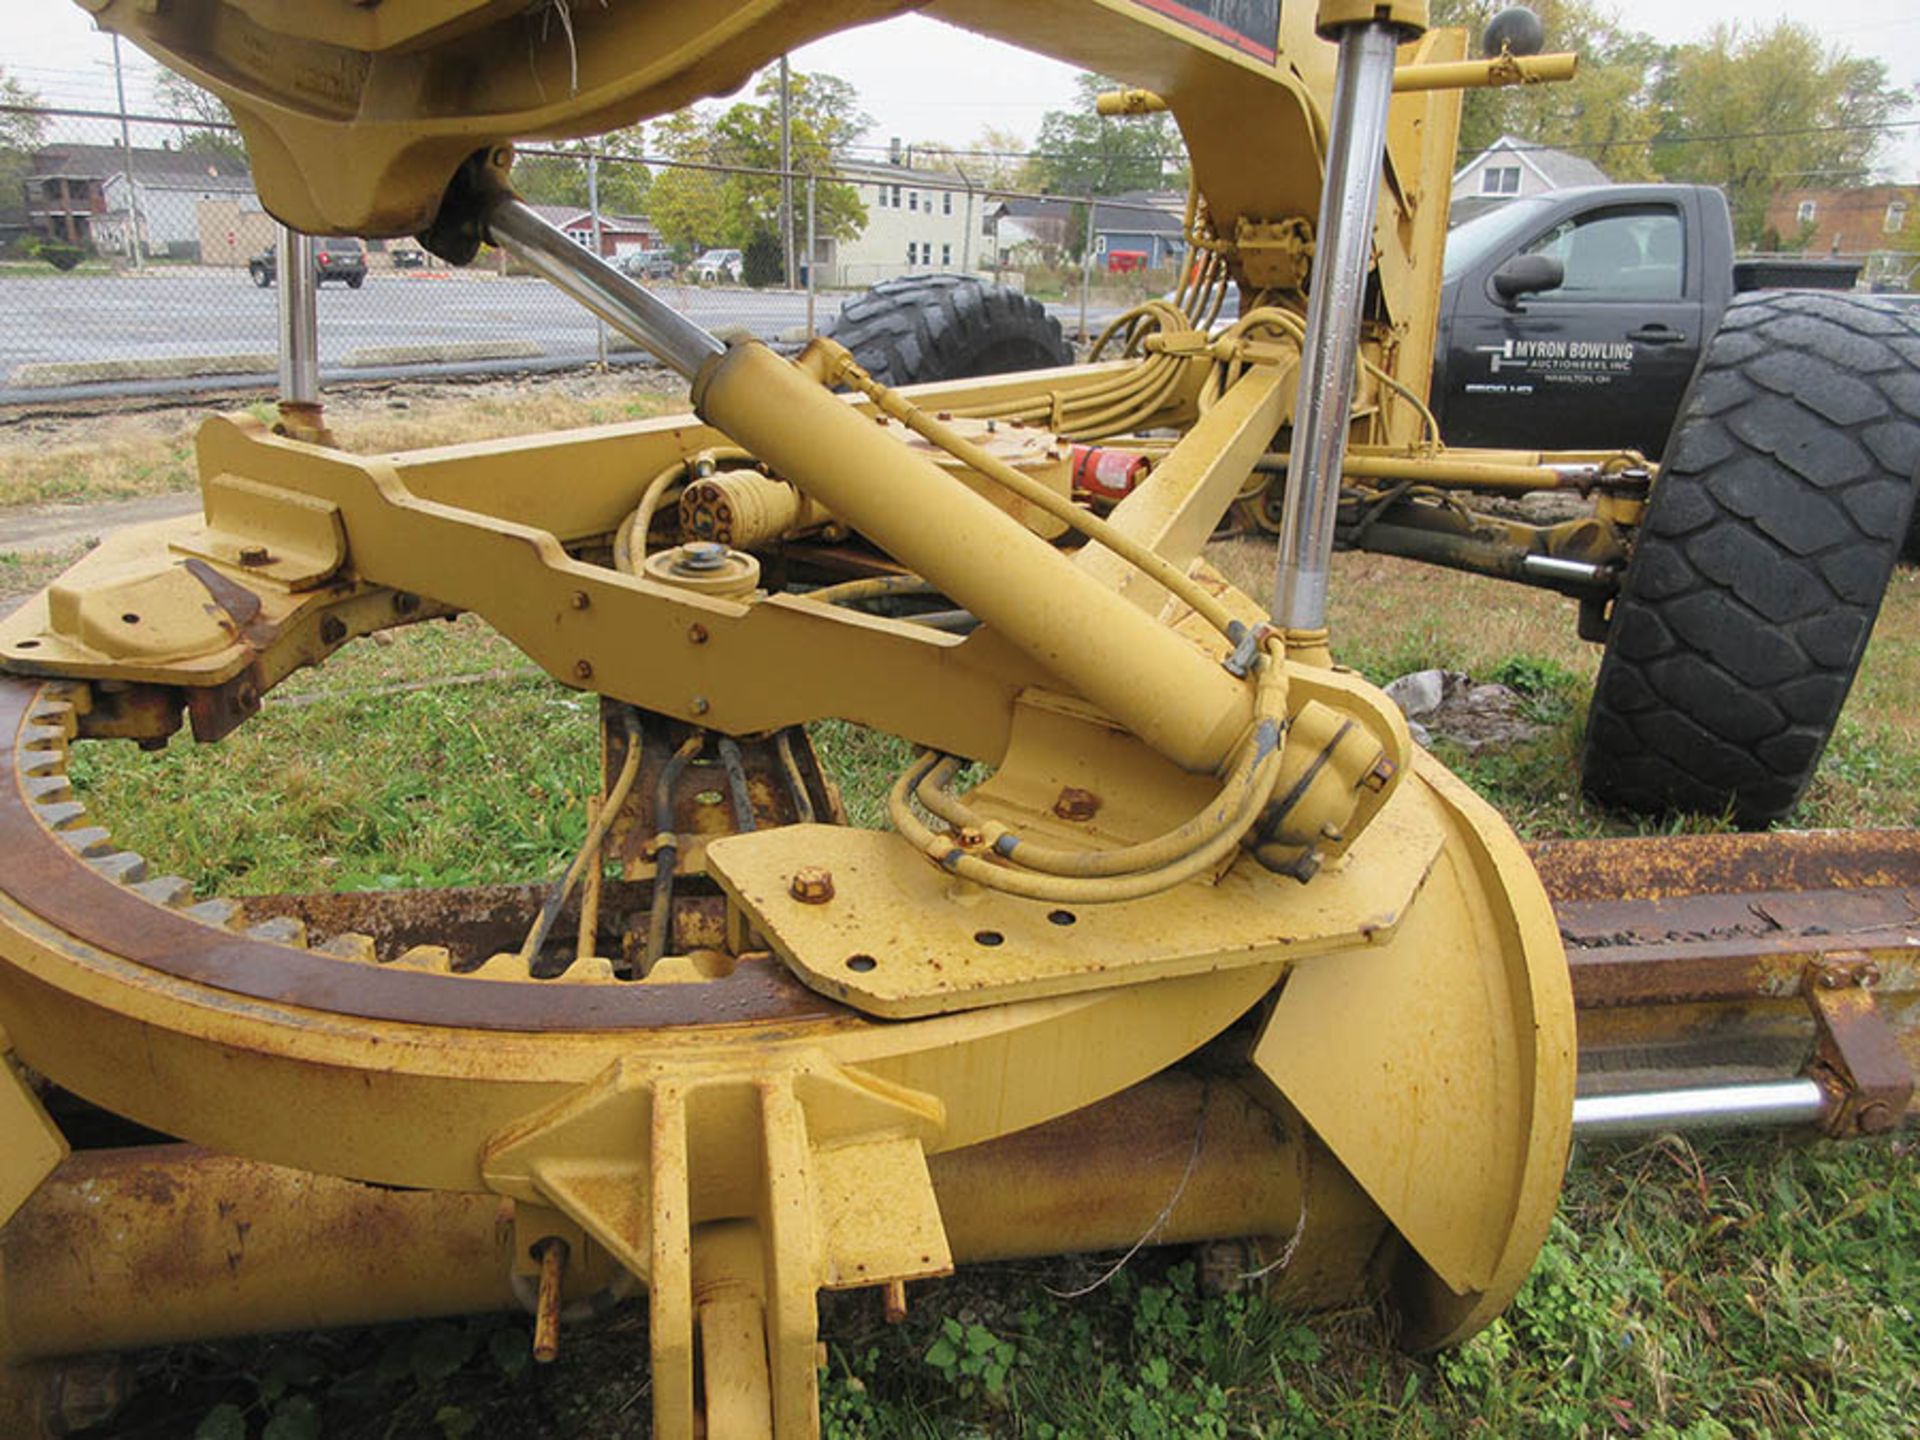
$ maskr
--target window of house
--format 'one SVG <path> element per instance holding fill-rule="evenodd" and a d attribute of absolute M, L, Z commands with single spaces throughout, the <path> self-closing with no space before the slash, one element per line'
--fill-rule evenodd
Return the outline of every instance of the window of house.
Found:
<path fill-rule="evenodd" d="M 1895 200 L 1888 204 L 1883 224 L 1884 233 L 1895 234 L 1903 230 L 1908 206 L 1905 201 Z"/>
<path fill-rule="evenodd" d="M 943 243 L 941 247 L 941 264 L 943 268 L 951 266 L 951 253 L 952 247 L 950 243 Z"/>
<path fill-rule="evenodd" d="M 950 215 L 953 213 L 953 202 L 952 191 L 942 192 L 942 215 Z"/>
<path fill-rule="evenodd" d="M 907 208 L 911 211 L 917 211 L 918 207 L 919 192 L 915 191 L 909 190 L 907 194 L 907 199 L 908 203 Z"/>
<path fill-rule="evenodd" d="M 918 262 L 918 247 L 917 242 L 909 241 L 907 249 L 907 263 L 910 267 Z"/>
<path fill-rule="evenodd" d="M 1104 234 L 1096 235 L 1094 250 L 1096 254 L 1103 255 L 1107 252 L 1108 246 L 1108 237 Z"/>
<path fill-rule="evenodd" d="M 901 188 L 898 184 L 891 186 L 891 207 L 898 209 L 901 205 Z"/>
<path fill-rule="evenodd" d="M 881 185 L 876 187 L 875 201 L 876 208 L 887 208 L 887 186 Z"/>
<path fill-rule="evenodd" d="M 1520 166 L 1491 166 L 1483 170 L 1481 193 L 1487 195 L 1513 195 L 1519 193 Z"/>
<path fill-rule="evenodd" d="M 1813 200 L 1809 199 L 1800 202 L 1796 213 L 1797 223 L 1804 225 L 1815 223 L 1817 218 L 1817 203 Z"/>

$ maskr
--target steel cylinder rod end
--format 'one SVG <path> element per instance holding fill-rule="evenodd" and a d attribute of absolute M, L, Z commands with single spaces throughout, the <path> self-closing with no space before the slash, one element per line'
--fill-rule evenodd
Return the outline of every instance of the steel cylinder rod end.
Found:
<path fill-rule="evenodd" d="M 532 1352 L 535 1361 L 544 1364 L 554 1362 L 559 1350 L 562 1285 L 568 1253 L 567 1242 L 557 1237 L 547 1237 L 534 1248 L 540 1264 L 535 1312 Z"/>

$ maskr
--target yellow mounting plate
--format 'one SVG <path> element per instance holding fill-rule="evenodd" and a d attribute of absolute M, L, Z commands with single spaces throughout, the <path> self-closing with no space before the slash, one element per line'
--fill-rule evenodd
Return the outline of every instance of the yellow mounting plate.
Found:
<path fill-rule="evenodd" d="M 1439 852 L 1445 833 L 1424 786 L 1390 802 L 1338 864 L 1306 884 L 1268 873 L 1244 856 L 1215 886 L 1196 880 L 1150 898 L 1102 905 L 1054 905 L 995 894 L 940 869 L 894 834 L 814 825 L 732 837 L 708 845 L 708 870 L 791 970 L 811 988 L 873 1015 L 909 1018 L 1285 960 L 1391 938 Z M 796 900 L 788 888 L 802 867 L 831 871 L 833 896 L 823 904 Z"/>

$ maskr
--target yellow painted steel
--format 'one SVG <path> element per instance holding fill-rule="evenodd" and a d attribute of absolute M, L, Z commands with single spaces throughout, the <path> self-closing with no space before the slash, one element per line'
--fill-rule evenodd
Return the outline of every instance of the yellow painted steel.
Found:
<path fill-rule="evenodd" d="M 1135 357 L 1062 371 L 844 398 L 825 387 L 858 376 L 837 346 L 816 345 L 798 366 L 753 343 L 714 358 L 695 382 L 696 416 L 404 455 L 358 456 L 228 416 L 199 436 L 204 515 L 112 539 L 0 628 L 0 681 L 14 733 L 0 734 L 0 1020 L 22 1060 L 99 1106 L 236 1157 L 191 1171 L 200 1186 L 256 1184 L 286 1248 L 285 1196 L 309 1194 L 315 1224 L 380 1209 L 335 1176 L 428 1192 L 395 1208 L 450 1230 L 395 1290 L 403 1312 L 445 1267 L 475 1304 L 534 1280 L 542 1240 L 563 1239 L 575 1288 L 624 1274 L 647 1287 L 656 1435 L 814 1433 L 818 1290 L 903 1285 L 973 1255 L 1037 1254 L 1062 1243 L 1133 1243 L 1158 1214 L 1172 1236 L 1307 1237 L 1280 1287 L 1305 1301 L 1354 1295 L 1388 1232 L 1403 1242 L 1390 1286 L 1410 1338 L 1440 1344 L 1482 1325 L 1517 1290 L 1543 1234 L 1567 1144 L 1573 1033 L 1563 960 L 1543 891 L 1503 822 L 1412 746 L 1400 711 L 1303 636 L 1290 655 L 1255 604 L 1194 561 L 1287 420 L 1332 84 L 1332 52 L 1313 27 L 1364 17 L 1422 29 L 1422 4 L 1283 5 L 1274 36 L 1222 36 L 1132 0 L 940 0 L 927 13 L 1091 66 L 1164 99 L 1190 144 L 1198 193 L 1188 222 L 1208 273 L 1126 323 Z M 590 955 L 550 982 L 507 953 L 461 975 L 432 943 L 382 958 L 368 938 L 244 933 L 182 901 L 91 830 L 64 774 L 77 735 L 158 735 L 183 705 L 214 735 L 243 720 L 275 682 L 369 631 L 463 609 L 479 613 L 557 679 L 726 736 L 841 716 L 995 768 L 990 781 L 927 805 L 979 816 L 935 835 L 904 809 L 900 835 L 798 825 L 707 842 L 707 865 L 728 896 L 727 953 L 667 957 L 633 980 Z M 564 47 L 519 2 L 423 0 L 312 8 L 268 0 L 85 0 L 99 19 L 217 90 L 236 108 L 267 204 L 302 228 L 395 234 L 427 225 L 461 161 L 518 137 L 592 132 L 726 89 L 793 44 L 896 12 L 891 0 L 574 6 Z M 759 543 L 800 552 L 826 524 L 983 622 L 965 638 L 758 586 L 751 555 L 723 594 L 691 589 L 643 533 L 669 479 L 709 452 L 764 466 Z M 1458 97 L 1425 91 L 1392 102 L 1359 436 L 1398 453 L 1420 443 Z M 0 1201 L 19 1193 L 24 1220 L 0 1234 L 0 1355 L 35 1356 L 24 1277 L 83 1287 L 26 1245 L 73 1194 L 19 1084 L 0 1088 Z M 1124 1100 L 1142 1083 L 1168 1087 L 1232 1138 L 1232 1165 L 1186 1164 L 1193 1200 L 1137 1192 L 1169 1177 L 1129 1152 Z M 1102 522 L 1063 505 L 1056 438 L 1174 427 L 1150 478 Z M 160 1300 L 164 1336 L 277 1325 L 286 1305 L 249 1273 L 189 1301 Z M 1072 906 L 975 881 L 1019 873 L 1019 848 L 1091 857 Z M 316 1318 L 355 1313 L 338 1264 L 281 1250 L 268 1272 L 317 1267 Z M 1465 52 L 1457 32 L 1429 32 L 1402 48 L 1403 71 L 1440 75 Z M 1254 1049 L 1223 1047 L 1198 1083 L 1156 1077 L 1239 1023 Z M 162 1214 L 119 1188 L 131 1255 L 149 1263 Z M 1241 326 L 1203 334 L 1233 282 L 1256 307 Z M 88 1308 L 74 1343 L 133 1343 Z M 1151 854 L 1125 890 L 1092 869 Z M 186 1237 L 203 1259 L 222 1237 L 204 1215 Z M 1043 428 L 987 444 L 991 420 Z M 245 1162 L 295 1167 L 306 1179 L 260 1178 Z"/>

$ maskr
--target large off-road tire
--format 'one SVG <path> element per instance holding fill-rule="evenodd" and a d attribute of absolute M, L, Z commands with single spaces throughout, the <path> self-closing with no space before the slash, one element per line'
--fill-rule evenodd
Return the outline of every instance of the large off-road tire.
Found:
<path fill-rule="evenodd" d="M 933 275 L 885 281 L 844 305 L 826 334 L 847 348 L 864 369 L 887 386 L 958 379 L 1073 364 L 1075 356 L 1060 327 L 1039 302 L 1016 291 L 963 275 Z"/>
<path fill-rule="evenodd" d="M 1705 351 L 1685 397 L 1614 607 L 1585 737 L 1582 770 L 1587 793 L 1608 805 L 1643 813 L 1686 811 L 1727 815 L 1747 827 L 1784 817 L 1804 793 L 1840 714 L 1909 525 L 1920 458 L 1920 325 L 1873 303 L 1835 294 L 1779 292 L 1737 298 Z"/>

